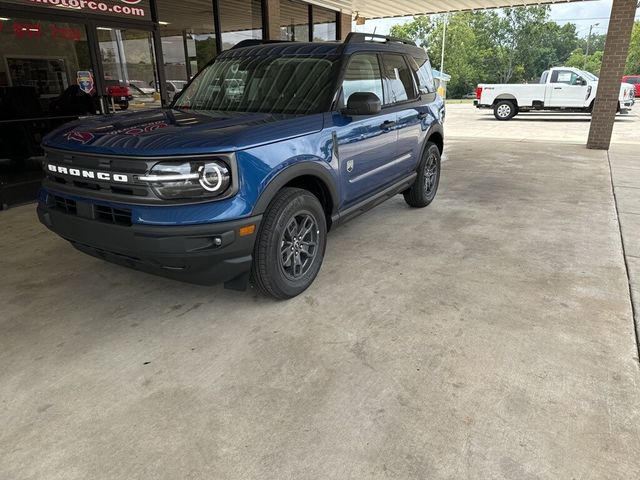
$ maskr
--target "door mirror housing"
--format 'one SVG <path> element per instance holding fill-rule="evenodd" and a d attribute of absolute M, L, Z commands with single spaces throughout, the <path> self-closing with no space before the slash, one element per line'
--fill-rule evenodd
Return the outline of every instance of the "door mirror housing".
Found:
<path fill-rule="evenodd" d="M 582 78 L 578 78 L 576 81 L 576 85 L 582 86 L 586 86 L 587 85 L 587 81 L 586 80 Z"/>
<path fill-rule="evenodd" d="M 343 113 L 350 116 L 369 115 L 374 115 L 380 113 L 381 109 L 381 100 L 377 95 L 371 92 L 356 92 L 349 96 L 346 109 L 343 109 Z"/>

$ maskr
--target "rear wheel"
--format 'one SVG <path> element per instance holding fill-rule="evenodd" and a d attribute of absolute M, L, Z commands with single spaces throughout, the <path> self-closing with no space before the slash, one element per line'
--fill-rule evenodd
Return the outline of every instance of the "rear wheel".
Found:
<path fill-rule="evenodd" d="M 504 121 L 509 120 L 514 117 L 517 113 L 517 108 L 513 102 L 508 100 L 502 100 L 497 102 L 494 106 L 494 115 L 497 120 Z"/>
<path fill-rule="evenodd" d="M 416 208 L 422 208 L 427 206 L 432 202 L 436 195 L 439 183 L 441 158 L 440 160 L 440 152 L 438 148 L 434 143 L 428 142 L 424 154 L 417 171 L 417 176 L 415 181 L 411 188 L 403 192 L 406 203 L 410 206 Z"/>
<path fill-rule="evenodd" d="M 122 110 L 127 110 L 129 107 L 129 102 L 127 101 L 123 102 L 118 104 L 121 111 Z"/>
<path fill-rule="evenodd" d="M 324 211 L 317 197 L 305 190 L 296 188 L 284 188 L 275 197 L 268 208 L 263 220 L 254 250 L 254 259 L 252 269 L 252 279 L 257 288 L 265 294 L 278 299 L 287 299 L 297 296 L 309 287 L 316 277 L 322 265 L 326 244 L 326 220 Z"/>

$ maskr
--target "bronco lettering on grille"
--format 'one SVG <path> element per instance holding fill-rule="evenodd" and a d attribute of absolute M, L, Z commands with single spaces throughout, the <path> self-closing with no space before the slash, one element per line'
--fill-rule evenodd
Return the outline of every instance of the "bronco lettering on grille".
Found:
<path fill-rule="evenodd" d="M 51 172 L 86 179 L 95 179 L 103 181 L 110 181 L 122 183 L 128 183 L 129 179 L 127 175 L 123 174 L 112 174 L 107 172 L 103 172 L 65 167 L 51 164 L 47 164 L 47 170 Z"/>

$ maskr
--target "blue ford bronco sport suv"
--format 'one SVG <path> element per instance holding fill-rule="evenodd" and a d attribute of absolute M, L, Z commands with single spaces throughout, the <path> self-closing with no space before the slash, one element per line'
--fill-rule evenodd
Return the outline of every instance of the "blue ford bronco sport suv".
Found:
<path fill-rule="evenodd" d="M 322 264 L 328 230 L 401 192 L 411 207 L 425 207 L 433 201 L 438 187 L 443 139 L 444 102 L 436 95 L 428 55 L 410 41 L 352 32 L 344 43 L 315 43 L 247 41 L 223 53 L 201 71 L 176 98 L 170 108 L 81 119 L 53 132 L 43 140 L 45 177 L 39 198 L 38 215 L 42 223 L 85 253 L 137 269 L 199 284 L 222 282 L 229 288 L 244 289 L 250 281 L 264 293 L 283 300 L 300 294 L 313 282 Z"/>

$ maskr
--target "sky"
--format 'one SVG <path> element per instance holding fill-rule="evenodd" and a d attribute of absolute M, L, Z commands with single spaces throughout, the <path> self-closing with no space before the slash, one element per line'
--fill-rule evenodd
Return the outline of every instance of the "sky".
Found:
<path fill-rule="evenodd" d="M 590 25 L 594 25 L 593 29 L 593 33 L 601 34 L 606 33 L 608 25 L 608 20 L 613 0 L 596 0 L 594 1 L 576 2 L 559 4 L 551 6 L 551 18 L 560 24 L 571 22 L 576 24 L 578 28 L 578 34 L 581 36 L 588 36 Z M 401 17 L 397 18 L 376 20 L 368 20 L 364 26 L 353 26 L 354 31 L 363 32 L 372 32 L 376 27 L 376 33 L 383 34 L 388 34 L 391 26 L 400 23 L 404 23 L 411 21 L 412 17 Z M 636 14 L 636 19 L 640 19 L 640 9 Z"/>

